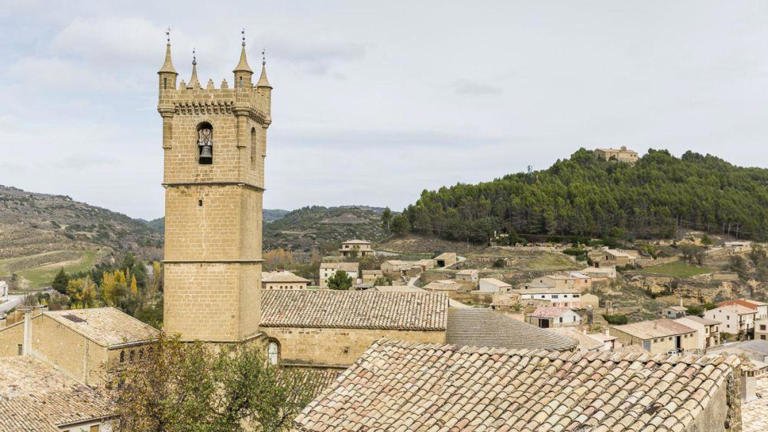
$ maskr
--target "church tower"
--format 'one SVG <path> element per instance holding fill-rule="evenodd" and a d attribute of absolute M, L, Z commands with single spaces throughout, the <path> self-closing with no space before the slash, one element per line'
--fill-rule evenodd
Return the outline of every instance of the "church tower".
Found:
<path fill-rule="evenodd" d="M 264 60 L 259 81 L 254 86 L 246 55 L 244 36 L 239 61 L 235 68 L 232 88 L 225 79 L 217 89 L 211 79 L 203 89 L 197 77 L 197 59 L 193 54 L 192 73 L 188 84 L 182 80 L 177 84 L 177 74 L 172 63 L 170 37 L 166 48 L 165 61 L 159 72 L 159 94 L 158 111 L 162 118 L 164 161 L 165 213 L 164 287 L 164 328 L 170 334 L 179 334 L 184 341 L 198 340 L 217 343 L 241 342 L 255 336 L 260 321 L 262 250 L 262 203 L 264 188 L 264 159 L 266 155 L 266 131 L 271 122 L 270 113 L 272 88 L 267 79 Z"/>

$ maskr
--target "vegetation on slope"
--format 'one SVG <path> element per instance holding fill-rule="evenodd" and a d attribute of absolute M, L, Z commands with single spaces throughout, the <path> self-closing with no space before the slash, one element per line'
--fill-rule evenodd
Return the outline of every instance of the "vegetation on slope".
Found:
<path fill-rule="evenodd" d="M 509 233 L 513 242 L 521 236 L 561 236 L 615 238 L 638 238 L 671 237 L 678 226 L 760 240 L 768 239 L 768 169 L 737 167 L 716 157 L 687 152 L 679 159 L 662 150 L 651 150 L 634 165 L 601 160 L 591 151 L 581 149 L 566 160 L 558 161 L 548 169 L 536 172 L 512 174 L 490 182 L 475 185 L 459 184 L 434 191 L 424 191 L 418 201 L 391 221 L 392 232 L 403 234 L 409 232 L 437 236 L 451 240 L 485 242 L 494 231 Z"/>

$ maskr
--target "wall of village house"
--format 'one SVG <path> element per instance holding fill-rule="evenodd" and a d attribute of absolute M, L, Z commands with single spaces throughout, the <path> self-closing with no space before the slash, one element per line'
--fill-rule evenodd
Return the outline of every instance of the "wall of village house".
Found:
<path fill-rule="evenodd" d="M 102 384 L 106 378 L 107 352 L 106 348 L 88 339 L 66 326 L 47 316 L 44 315 L 40 318 L 32 321 L 32 349 L 35 354 L 60 368 L 85 384 Z"/>
<path fill-rule="evenodd" d="M 421 343 L 445 343 L 445 331 L 420 331 L 365 329 L 320 328 L 270 327 L 261 329 L 268 336 L 277 340 L 280 346 L 280 360 L 286 362 L 308 364 L 337 365 L 350 365 L 376 340 L 386 338 Z"/>
<path fill-rule="evenodd" d="M 0 357 L 14 356 L 19 355 L 19 345 L 21 345 L 23 341 L 24 326 L 23 321 L 17 323 L 0 330 Z"/>
<path fill-rule="evenodd" d="M 675 336 L 666 336 L 664 337 L 654 338 L 650 339 L 650 348 L 649 352 L 653 354 L 663 354 L 675 349 Z M 617 337 L 620 343 L 624 345 L 637 345 L 643 348 L 643 339 L 638 338 L 613 327 L 610 330 L 610 334 Z M 693 332 L 681 335 L 681 348 L 686 351 L 697 349 L 697 343 L 696 332 Z"/>

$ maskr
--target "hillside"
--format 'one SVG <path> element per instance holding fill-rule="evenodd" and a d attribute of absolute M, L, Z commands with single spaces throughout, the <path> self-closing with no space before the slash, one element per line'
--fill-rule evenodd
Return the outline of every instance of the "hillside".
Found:
<path fill-rule="evenodd" d="M 13 187 L 0 186 L 0 277 L 8 277 L 13 274 L 20 276 L 22 286 L 35 287 L 47 283 L 56 271 L 63 266 L 68 272 L 85 270 L 116 252 L 130 252 L 146 258 L 157 258 L 161 256 L 162 236 L 150 228 L 144 221 L 133 219 L 125 215 L 72 200 L 70 197 L 27 192 Z"/>
<path fill-rule="evenodd" d="M 279 247 L 299 251 L 310 251 L 314 246 L 329 247 L 346 239 L 359 238 L 375 241 L 383 240 L 387 236 L 381 225 L 381 215 L 384 209 L 364 206 L 353 206 L 331 207 L 311 206 L 292 211 L 286 214 L 281 218 L 272 222 L 264 224 L 264 250 L 271 250 Z"/>
<path fill-rule="evenodd" d="M 519 236 L 562 236 L 614 238 L 618 239 L 672 237 L 679 227 L 758 240 L 768 239 L 768 169 L 737 167 L 717 157 L 688 152 L 678 159 L 665 151 L 650 151 L 634 165 L 601 160 L 591 151 L 580 149 L 568 159 L 556 162 L 548 169 L 531 173 L 519 173 L 476 185 L 459 184 L 434 191 L 424 191 L 418 201 L 393 220 L 393 230 L 401 234 L 409 232 L 453 240 L 486 242 L 494 231 L 509 233 L 513 241 Z"/>

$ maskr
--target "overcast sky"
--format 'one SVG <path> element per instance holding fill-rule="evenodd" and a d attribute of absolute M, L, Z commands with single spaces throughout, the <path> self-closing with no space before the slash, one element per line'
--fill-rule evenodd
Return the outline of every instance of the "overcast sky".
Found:
<path fill-rule="evenodd" d="M 768 105 L 768 3 L 764 0 L 672 0 L 388 1 L 217 1 L 68 1 L 0 0 L 0 183 L 32 191 L 61 194 L 147 220 L 163 215 L 161 120 L 156 111 L 156 73 L 163 61 L 166 26 L 172 26 L 173 61 L 181 79 L 189 80 L 192 47 L 196 48 L 201 82 L 229 80 L 238 58 L 241 26 L 246 28 L 250 65 L 257 68 L 260 48 L 266 47 L 273 94 L 273 123 L 269 130 L 265 207 L 291 209 L 307 205 L 369 204 L 400 209 L 416 200 L 422 190 L 463 182 L 479 182 L 533 167 L 540 170 L 582 148 L 626 145 L 643 153 L 649 148 L 666 148 L 678 155 L 688 149 L 717 155 L 736 164 L 767 167 Z"/>

